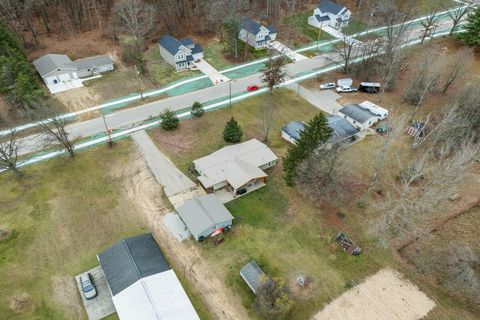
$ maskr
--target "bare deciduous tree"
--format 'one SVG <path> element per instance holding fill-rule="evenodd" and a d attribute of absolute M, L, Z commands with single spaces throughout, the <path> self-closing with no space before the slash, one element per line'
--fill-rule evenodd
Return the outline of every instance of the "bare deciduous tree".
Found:
<path fill-rule="evenodd" d="M 18 142 L 15 130 L 11 130 L 9 134 L 0 138 L 0 172 L 3 171 L 11 170 L 15 175 L 18 178 L 22 177 L 22 173 L 19 171 L 17 166 L 18 162 L 18 152 L 20 147 L 20 143 Z"/>
<path fill-rule="evenodd" d="M 50 113 L 48 117 L 44 117 L 49 120 L 39 121 L 38 123 L 39 127 L 43 130 L 44 134 L 49 138 L 51 143 L 59 144 L 69 153 L 71 157 L 75 157 L 75 151 L 74 146 L 71 140 L 70 140 L 68 132 L 66 130 L 66 126 L 68 123 L 65 118 L 55 113 Z"/>
<path fill-rule="evenodd" d="M 443 84 L 442 93 L 445 94 L 450 87 L 457 79 L 459 77 L 466 73 L 473 61 L 474 54 L 472 48 L 463 48 L 456 53 L 450 57 L 445 69 L 446 69 L 445 74 L 445 79 Z"/>
<path fill-rule="evenodd" d="M 359 50 L 359 46 L 357 41 L 353 38 L 343 34 L 342 42 L 338 44 L 335 48 L 333 52 L 333 60 L 337 63 L 342 66 L 342 71 L 345 73 L 350 73 L 352 69 L 353 60 L 357 55 Z"/>
<path fill-rule="evenodd" d="M 439 12 L 440 14 L 440 10 L 438 7 L 429 12 L 427 16 L 421 23 L 424 28 L 424 30 L 421 37 L 421 44 L 423 44 L 425 39 L 428 35 L 432 35 L 433 37 L 433 33 L 440 19 Z"/>
<path fill-rule="evenodd" d="M 475 1 L 471 0 L 465 2 L 466 4 L 453 10 L 448 12 L 448 15 L 452 21 L 452 27 L 449 34 L 451 35 L 457 30 L 458 26 L 461 21 L 466 15 L 475 5 Z"/>
<path fill-rule="evenodd" d="M 127 32 L 132 38 L 135 50 L 135 56 L 137 67 L 140 73 L 144 73 L 143 54 L 143 50 L 145 38 L 151 30 L 153 26 L 153 19 L 155 11 L 153 6 L 141 0 L 120 0 L 115 5 L 115 11 L 119 18 L 120 25 L 126 33 Z"/>

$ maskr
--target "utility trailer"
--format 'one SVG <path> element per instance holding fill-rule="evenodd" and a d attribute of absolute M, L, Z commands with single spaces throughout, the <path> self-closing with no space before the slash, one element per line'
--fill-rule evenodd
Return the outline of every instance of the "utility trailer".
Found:
<path fill-rule="evenodd" d="M 360 255 L 361 251 L 361 248 L 359 247 L 351 240 L 349 238 L 343 231 L 339 231 L 333 239 L 345 252 L 351 255 L 356 255 L 354 256 Z"/>

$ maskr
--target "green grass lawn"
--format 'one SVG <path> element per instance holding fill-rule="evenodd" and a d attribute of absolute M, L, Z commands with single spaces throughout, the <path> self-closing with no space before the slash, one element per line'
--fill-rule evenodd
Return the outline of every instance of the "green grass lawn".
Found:
<path fill-rule="evenodd" d="M 204 46 L 204 59 L 217 69 L 220 70 L 220 69 L 224 69 L 231 65 L 231 63 L 225 57 L 223 54 L 223 44 L 219 41 L 214 41 L 210 42 Z"/>
<path fill-rule="evenodd" d="M 366 30 L 368 26 L 367 24 L 359 20 L 351 19 L 348 25 L 342 29 L 342 33 L 346 34 L 347 35 L 351 35 L 357 33 L 359 33 Z"/>
<path fill-rule="evenodd" d="M 186 71 L 178 72 L 169 64 L 161 57 L 159 47 L 156 45 L 148 49 L 145 54 L 145 62 L 147 73 L 147 77 L 157 86 L 162 86 L 184 78 L 201 75 L 203 74 L 198 70 L 190 70 Z"/>
<path fill-rule="evenodd" d="M 308 17 L 312 15 L 312 10 L 292 14 L 283 18 L 282 23 L 304 34 L 308 37 L 313 41 L 321 40 L 330 40 L 334 38 L 325 32 L 320 32 L 320 39 L 319 36 L 319 29 L 309 25 L 308 22 Z"/>
<path fill-rule="evenodd" d="M 249 309 L 254 297 L 239 275 L 241 266 L 251 260 L 256 260 L 269 276 L 285 278 L 292 285 L 296 275 L 306 274 L 314 280 L 307 292 L 295 294 L 296 302 L 292 315 L 297 319 L 308 319 L 312 314 L 349 287 L 352 279 L 358 281 L 388 264 L 390 260 L 386 254 L 358 232 L 355 221 L 345 209 L 346 217 L 355 238 L 368 248 L 365 255 L 358 257 L 352 257 L 345 254 L 331 241 L 331 237 L 339 230 L 329 225 L 330 213 L 325 212 L 312 202 L 303 198 L 295 188 L 286 187 L 282 177 L 281 163 L 268 172 L 267 186 L 226 205 L 235 217 L 233 231 L 226 235 L 226 242 L 216 247 L 207 242 L 201 244 L 206 259 L 216 266 L 227 284 L 236 292 L 244 305 Z M 280 128 L 288 122 L 295 120 L 307 120 L 320 111 L 287 89 L 275 91 L 273 96 L 263 95 L 239 102 L 231 109 L 227 108 L 207 113 L 201 118 L 182 121 L 178 130 L 171 132 L 155 129 L 150 133 L 160 147 L 184 172 L 188 172 L 188 167 L 192 160 L 208 154 L 224 145 L 222 133 L 225 122 L 232 116 L 238 120 L 245 134 L 243 141 L 252 138 L 262 139 L 262 115 L 261 106 L 268 103 L 275 104 L 275 122 L 271 130 L 269 146 L 280 158 L 285 154 L 289 144 L 280 137 Z"/>

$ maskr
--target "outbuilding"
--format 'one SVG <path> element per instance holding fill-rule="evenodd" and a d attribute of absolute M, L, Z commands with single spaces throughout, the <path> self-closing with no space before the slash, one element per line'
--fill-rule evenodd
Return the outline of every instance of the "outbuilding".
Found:
<path fill-rule="evenodd" d="M 252 291 L 255 295 L 258 289 L 268 278 L 268 277 L 255 261 L 251 261 L 245 265 L 240 269 L 240 274 L 243 279 Z"/>
<path fill-rule="evenodd" d="M 121 240 L 98 255 L 98 259 L 103 270 L 109 287 L 118 316 L 122 320 L 199 320 L 198 316 L 175 273 L 169 266 L 155 240 L 151 234 L 145 234 Z"/>
<path fill-rule="evenodd" d="M 345 106 L 339 110 L 340 115 L 350 122 L 354 127 L 360 130 L 366 130 L 378 121 L 379 119 L 377 115 L 366 109 L 357 104 L 350 104 Z"/>
<path fill-rule="evenodd" d="M 191 234 L 197 241 L 201 241 L 211 235 L 214 231 L 229 229 L 231 226 L 234 218 L 227 209 L 214 194 L 207 194 L 209 195 L 198 196 L 188 201 L 177 209 L 177 212 Z"/>

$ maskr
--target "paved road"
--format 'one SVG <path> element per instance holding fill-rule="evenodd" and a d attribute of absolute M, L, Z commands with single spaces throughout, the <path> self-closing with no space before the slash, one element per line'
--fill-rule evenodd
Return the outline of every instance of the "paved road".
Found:
<path fill-rule="evenodd" d="M 131 135 L 138 149 L 145 159 L 148 166 L 159 183 L 163 186 L 166 196 L 169 197 L 192 190 L 197 186 L 177 168 L 170 159 L 167 158 L 156 146 L 146 132 L 143 130 L 135 132 Z"/>

